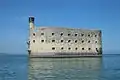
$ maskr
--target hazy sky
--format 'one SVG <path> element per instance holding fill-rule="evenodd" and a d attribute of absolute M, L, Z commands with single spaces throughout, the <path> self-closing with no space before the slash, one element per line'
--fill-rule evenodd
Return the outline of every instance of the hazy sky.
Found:
<path fill-rule="evenodd" d="M 68 27 L 77 28 L 100 29 L 102 30 L 103 42 L 103 50 L 106 51 L 116 51 L 114 50 L 120 51 L 120 0 L 0 0 L 0 52 L 9 53 L 23 54 L 27 54 L 27 47 L 26 43 L 28 36 L 28 28 L 29 30 L 28 21 L 28 17 L 30 16 L 34 16 L 35 18 L 35 25 L 38 26 L 57 26 Z"/>

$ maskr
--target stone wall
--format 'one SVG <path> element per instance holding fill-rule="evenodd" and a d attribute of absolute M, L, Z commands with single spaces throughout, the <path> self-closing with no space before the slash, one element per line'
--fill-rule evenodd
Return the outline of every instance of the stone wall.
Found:
<path fill-rule="evenodd" d="M 40 27 L 38 28 L 30 29 L 30 38 L 29 36 L 30 44 L 29 49 L 31 50 L 31 54 L 38 54 L 43 55 L 54 54 L 61 53 L 65 54 L 69 53 L 73 54 L 78 53 L 85 53 L 92 54 L 90 53 L 97 54 L 101 54 L 102 52 L 102 47 L 101 32 L 100 30 L 96 30 L 80 29 L 63 28 L 47 27 Z"/>

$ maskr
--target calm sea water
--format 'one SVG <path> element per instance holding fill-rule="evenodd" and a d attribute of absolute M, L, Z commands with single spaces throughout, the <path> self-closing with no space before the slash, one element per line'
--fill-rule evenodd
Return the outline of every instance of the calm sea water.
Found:
<path fill-rule="evenodd" d="M 0 56 L 0 80 L 120 80 L 120 55 L 103 55 L 103 57 L 101 58 L 35 58 L 30 59 L 26 56 L 7 55 L 6 55 L 2 56 Z"/>

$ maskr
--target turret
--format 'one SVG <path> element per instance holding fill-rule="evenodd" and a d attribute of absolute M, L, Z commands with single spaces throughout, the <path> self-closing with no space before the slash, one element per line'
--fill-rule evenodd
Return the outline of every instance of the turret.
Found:
<path fill-rule="evenodd" d="M 33 29 L 34 27 L 34 17 L 29 17 L 29 23 L 30 29 Z"/>

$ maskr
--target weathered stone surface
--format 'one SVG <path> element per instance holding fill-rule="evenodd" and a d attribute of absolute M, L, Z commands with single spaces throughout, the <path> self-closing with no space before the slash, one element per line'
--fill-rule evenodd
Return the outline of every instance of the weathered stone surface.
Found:
<path fill-rule="evenodd" d="M 60 27 L 34 27 L 34 22 L 30 22 L 29 41 L 28 40 L 29 44 L 28 45 L 30 56 L 35 55 L 33 56 L 38 55 L 45 56 L 54 55 L 58 55 L 58 53 L 62 55 L 66 54 L 67 55 L 76 55 L 76 57 L 79 53 L 79 56 L 88 55 L 101 55 L 102 53 L 102 45 L 101 34 L 101 30 L 97 30 L 81 29 L 64 28 Z M 85 54 L 86 53 L 88 54 Z"/>

